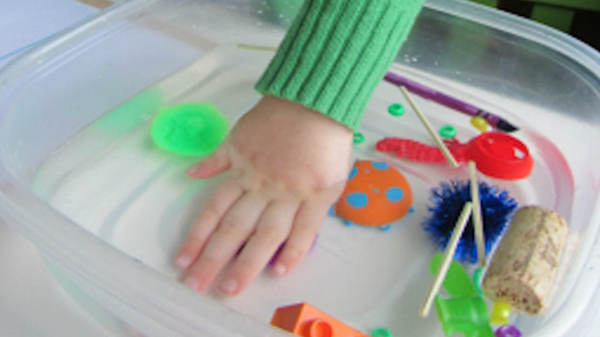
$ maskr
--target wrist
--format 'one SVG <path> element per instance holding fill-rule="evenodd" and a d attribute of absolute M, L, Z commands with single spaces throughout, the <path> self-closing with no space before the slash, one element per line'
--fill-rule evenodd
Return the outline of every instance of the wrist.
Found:
<path fill-rule="evenodd" d="M 320 112 L 305 106 L 301 104 L 290 100 L 269 95 L 265 95 L 249 113 L 269 114 L 268 118 L 282 121 L 281 125 L 291 125 L 297 130 L 306 130 L 311 128 L 316 132 L 327 129 L 327 133 L 353 139 L 353 131 L 346 125 L 325 115 Z"/>

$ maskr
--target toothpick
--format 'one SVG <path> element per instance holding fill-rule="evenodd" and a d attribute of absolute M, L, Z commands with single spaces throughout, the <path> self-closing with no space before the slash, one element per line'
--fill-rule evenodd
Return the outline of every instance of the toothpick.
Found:
<path fill-rule="evenodd" d="M 410 96 L 407 90 L 404 86 L 399 86 L 400 91 L 401 91 L 411 106 L 430 135 L 434 140 L 444 156 L 447 160 L 454 168 L 458 168 L 459 164 L 458 163 L 442 140 L 437 134 L 423 113 L 419 109 L 414 102 Z"/>
<path fill-rule="evenodd" d="M 483 223 L 479 193 L 478 183 L 476 173 L 476 165 L 474 161 L 469 161 L 468 163 L 470 178 L 470 182 L 471 200 L 473 204 L 473 218 L 475 238 L 477 250 L 478 262 L 480 267 L 484 268 L 486 264 L 485 248 L 483 227 Z"/>
<path fill-rule="evenodd" d="M 274 52 L 278 49 L 276 47 L 266 46 L 255 45 L 245 44 L 238 44 L 238 48 L 241 49 L 251 50 L 260 51 L 270 52 Z"/>
<path fill-rule="evenodd" d="M 427 297 L 419 312 L 420 317 L 427 317 L 431 308 L 434 299 L 443 283 L 452 261 L 459 241 L 465 228 L 472 210 L 472 202 L 466 202 L 453 231 L 453 233 L 446 248 L 440 265 L 437 271 L 433 282 Z"/>

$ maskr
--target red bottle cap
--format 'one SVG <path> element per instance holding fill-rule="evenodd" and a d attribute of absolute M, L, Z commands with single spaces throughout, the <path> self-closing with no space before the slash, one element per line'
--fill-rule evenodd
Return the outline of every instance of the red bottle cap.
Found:
<path fill-rule="evenodd" d="M 509 180 L 516 180 L 528 177 L 531 173 L 533 166 L 533 160 L 526 145 L 519 140 L 506 133 L 493 131 L 485 133 L 471 140 L 468 144 L 468 157 L 476 162 L 478 170 L 484 174 L 494 178 Z"/>

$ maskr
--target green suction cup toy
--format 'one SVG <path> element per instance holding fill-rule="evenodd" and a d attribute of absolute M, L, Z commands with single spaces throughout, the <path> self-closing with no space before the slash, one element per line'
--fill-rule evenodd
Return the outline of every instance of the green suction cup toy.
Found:
<path fill-rule="evenodd" d="M 166 151 L 185 156 L 204 156 L 214 152 L 225 138 L 228 130 L 228 121 L 216 107 L 209 103 L 187 103 L 176 106 L 162 109 L 154 119 L 151 131 L 153 142 L 160 148 Z"/>

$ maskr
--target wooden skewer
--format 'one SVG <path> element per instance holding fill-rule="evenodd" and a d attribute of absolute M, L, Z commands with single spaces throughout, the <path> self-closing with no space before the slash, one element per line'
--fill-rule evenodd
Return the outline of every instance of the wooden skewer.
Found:
<path fill-rule="evenodd" d="M 266 46 L 255 45 L 245 44 L 238 44 L 238 48 L 241 49 L 250 50 L 261 51 L 270 52 L 274 52 L 278 49 L 276 47 Z"/>
<path fill-rule="evenodd" d="M 453 231 L 453 233 L 446 248 L 440 265 L 437 271 L 433 282 L 427 297 L 419 312 L 420 317 L 427 317 L 431 308 L 434 299 L 443 283 L 455 253 L 459 241 L 465 228 L 472 210 L 472 202 L 466 202 Z"/>
<path fill-rule="evenodd" d="M 442 140 L 437 134 L 423 113 L 419 109 L 414 102 L 410 96 L 407 89 L 403 86 L 399 86 L 400 90 L 403 94 L 411 106 L 430 135 L 434 140 L 444 156 L 451 165 L 455 168 L 459 167 L 458 163 Z"/>
<path fill-rule="evenodd" d="M 486 264 L 485 248 L 483 227 L 483 223 L 479 193 L 478 183 L 476 173 L 476 165 L 474 161 L 469 161 L 468 163 L 470 178 L 470 182 L 471 200 L 473 204 L 473 218 L 475 238 L 477 250 L 478 262 L 480 267 L 484 268 Z"/>

